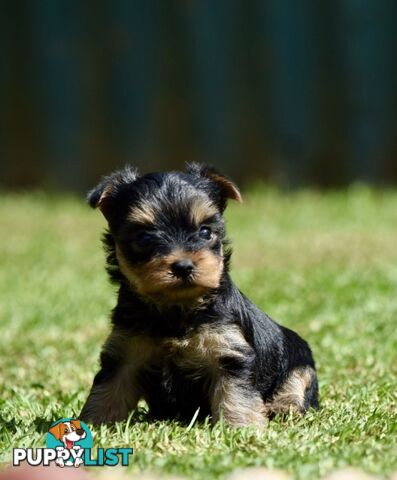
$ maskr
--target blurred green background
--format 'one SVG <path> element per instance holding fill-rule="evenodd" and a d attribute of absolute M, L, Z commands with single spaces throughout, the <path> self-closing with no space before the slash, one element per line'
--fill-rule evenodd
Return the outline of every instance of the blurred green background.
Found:
<path fill-rule="evenodd" d="M 303 417 L 279 416 L 271 421 L 262 432 L 198 424 L 190 429 L 176 422 L 153 422 L 148 419 L 144 404 L 129 422 L 93 428 L 95 447 L 134 447 L 134 453 L 129 469 L 135 472 L 153 470 L 160 474 L 172 474 L 195 480 L 226 480 L 225 475 L 237 468 L 260 466 L 285 470 L 298 480 L 317 480 L 340 467 L 355 466 L 384 480 L 397 472 L 396 440 L 397 436 L 397 328 L 397 193 L 357 185 L 339 191 L 319 192 L 311 189 L 287 192 L 271 188 L 257 188 L 246 192 L 243 205 L 231 201 L 225 214 L 234 249 L 231 274 L 238 287 L 276 320 L 301 334 L 312 346 L 319 374 L 321 409 Z M 108 283 L 99 235 L 107 224 L 100 212 L 92 212 L 76 195 L 15 194 L 1 195 L 0 210 L 4 239 L 0 244 L 0 464 L 10 461 L 13 447 L 43 447 L 50 422 L 63 417 L 74 417 L 79 414 L 97 370 L 100 349 L 110 329 L 109 314 L 116 301 L 115 286 Z"/>
<path fill-rule="evenodd" d="M 181 167 L 185 161 L 198 160 L 214 164 L 242 183 L 259 178 L 288 186 L 311 184 L 325 186 L 346 184 L 358 179 L 379 184 L 396 182 L 397 176 L 397 81 L 397 2 L 390 0 L 261 0 L 116 0 L 112 1 L 72 0 L 3 0 L 0 4 L 0 186 L 7 189 L 39 187 L 84 191 L 101 175 L 129 161 L 145 171 Z"/>

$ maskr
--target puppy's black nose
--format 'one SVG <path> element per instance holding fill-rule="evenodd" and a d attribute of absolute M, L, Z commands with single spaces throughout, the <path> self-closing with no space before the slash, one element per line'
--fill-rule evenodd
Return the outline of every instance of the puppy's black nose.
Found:
<path fill-rule="evenodd" d="M 82 436 L 84 433 L 84 429 L 77 429 L 76 432 L 79 436 Z"/>
<path fill-rule="evenodd" d="M 194 266 L 193 262 L 189 259 L 182 259 L 175 262 L 171 265 L 171 269 L 174 275 L 180 278 L 187 278 L 192 272 L 194 270 Z"/>

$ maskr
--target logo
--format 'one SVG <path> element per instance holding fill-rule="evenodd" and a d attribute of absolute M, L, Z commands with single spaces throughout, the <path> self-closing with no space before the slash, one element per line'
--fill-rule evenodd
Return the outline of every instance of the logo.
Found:
<path fill-rule="evenodd" d="M 61 419 L 61 420 L 52 424 L 46 436 L 46 448 L 54 449 L 63 454 L 56 459 L 55 463 L 61 467 L 74 465 L 73 466 L 77 467 L 84 463 L 83 457 L 84 455 L 84 449 L 91 449 L 93 445 L 92 436 L 90 431 L 84 422 L 74 419 Z M 78 455 L 81 451 L 81 457 Z M 65 460 L 68 455 L 67 461 Z"/>
<path fill-rule="evenodd" d="M 46 448 L 13 448 L 13 465 L 17 466 L 26 461 L 29 465 L 34 466 L 40 465 L 47 466 L 53 463 L 62 468 L 71 466 L 78 467 L 81 465 L 88 466 L 114 466 L 118 465 L 127 466 L 129 463 L 129 458 L 133 452 L 133 448 L 96 448 L 96 456 L 93 452 L 93 440 L 91 432 L 85 423 L 77 419 L 67 418 L 63 418 L 51 424 L 46 436 Z"/>

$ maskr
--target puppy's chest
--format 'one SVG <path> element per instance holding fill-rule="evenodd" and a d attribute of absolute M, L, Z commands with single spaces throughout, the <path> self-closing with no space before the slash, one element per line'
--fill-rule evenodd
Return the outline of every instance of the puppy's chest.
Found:
<path fill-rule="evenodd" d="M 233 324 L 200 325 L 201 326 L 182 337 L 170 337 L 162 338 L 147 336 L 131 336 L 127 345 L 127 363 L 135 370 L 162 369 L 169 365 L 173 365 L 182 370 L 200 376 L 208 372 L 215 372 L 224 358 L 243 360 L 246 353 L 251 350 L 238 326 Z M 110 342 L 113 350 L 117 350 L 117 341 L 115 345 Z"/>
<path fill-rule="evenodd" d="M 167 338 L 162 340 L 160 350 L 160 359 L 170 361 L 178 367 L 184 370 L 201 371 L 216 370 L 222 358 L 241 355 L 241 350 L 245 348 L 247 344 L 239 328 L 233 325 L 205 325 L 185 336 L 181 338 Z"/>

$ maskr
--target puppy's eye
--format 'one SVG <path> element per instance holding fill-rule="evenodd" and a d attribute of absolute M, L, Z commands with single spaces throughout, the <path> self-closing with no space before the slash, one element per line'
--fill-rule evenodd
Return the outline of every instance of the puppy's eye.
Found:
<path fill-rule="evenodd" d="M 153 243 L 155 236 L 152 234 L 148 232 L 142 232 L 137 236 L 136 241 L 137 245 L 142 248 L 148 247 L 149 246 Z"/>
<path fill-rule="evenodd" d="M 202 226 L 199 231 L 199 237 L 206 240 L 210 240 L 212 236 L 212 232 L 210 228 L 205 226 Z"/>

